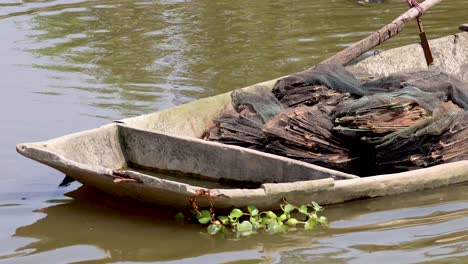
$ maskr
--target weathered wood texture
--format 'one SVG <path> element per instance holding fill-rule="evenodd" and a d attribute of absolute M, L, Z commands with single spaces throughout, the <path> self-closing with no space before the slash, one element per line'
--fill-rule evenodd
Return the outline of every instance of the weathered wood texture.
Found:
<path fill-rule="evenodd" d="M 468 33 L 468 23 L 466 24 L 464 24 L 460 25 L 459 29 L 463 31 L 467 31 Z"/>
<path fill-rule="evenodd" d="M 338 53 L 322 62 L 322 63 L 327 64 L 339 64 L 343 65 L 349 62 L 373 48 L 401 32 L 404 28 L 404 24 L 418 17 L 419 16 L 419 12 L 416 8 L 412 8 L 394 20 L 389 24 L 365 38 L 349 47 L 339 52 Z M 443 0 L 427 0 L 420 4 L 420 5 L 425 11 L 429 9 L 433 6 L 442 1 Z"/>

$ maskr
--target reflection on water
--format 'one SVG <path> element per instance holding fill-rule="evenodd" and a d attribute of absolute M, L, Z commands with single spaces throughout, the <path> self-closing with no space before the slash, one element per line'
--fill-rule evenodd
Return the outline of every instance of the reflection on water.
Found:
<path fill-rule="evenodd" d="M 177 225 L 171 219 L 175 212 L 158 210 L 117 200 L 88 188 L 82 187 L 68 195 L 75 199 L 67 203 L 49 206 L 39 210 L 45 217 L 32 224 L 21 227 L 16 230 L 15 237 L 29 237 L 37 240 L 17 249 L 20 259 L 25 258 L 34 259 L 35 254 L 41 256 L 55 250 L 62 251 L 63 256 L 69 256 L 68 250 L 77 252 L 90 250 L 94 263 L 105 263 L 121 261 L 168 261 L 183 260 L 195 263 L 206 261 L 215 256 L 216 262 L 227 258 L 256 260 L 253 262 L 298 263 L 373 263 L 380 259 L 388 259 L 390 263 L 404 263 L 462 257 L 458 260 L 466 259 L 468 246 L 468 198 L 467 194 L 468 184 L 422 192 L 417 195 L 409 194 L 398 197 L 383 198 L 353 202 L 342 205 L 329 206 L 324 213 L 330 219 L 330 227 L 322 230 L 298 231 L 275 235 L 261 234 L 239 240 L 230 240 L 208 235 L 197 225 Z M 88 246 L 88 249 L 72 248 Z"/>
<path fill-rule="evenodd" d="M 407 8 L 399 0 L 388 0 L 378 4 L 358 4 L 351 0 L 324 1 L 312 0 L 287 1 L 247 0 L 229 1 L 173 0 L 0 0 L 0 66 L 3 101 L 0 105 L 0 122 L 7 127 L 0 138 L 0 165 L 3 169 L 0 189 L 0 263 L 70 263 L 74 262 L 101 263 L 131 261 L 189 262 L 292 263 L 372 263 L 377 262 L 400 263 L 428 261 L 436 263 L 467 262 L 468 195 L 466 185 L 408 195 L 398 198 L 384 198 L 328 207 L 325 214 L 331 219 L 331 228 L 309 232 L 298 231 L 276 235 L 260 235 L 236 241 L 209 236 L 197 226 L 178 226 L 171 221 L 172 212 L 164 212 L 124 203 L 83 188 L 69 195 L 76 200 L 64 201 L 63 190 L 54 188 L 61 180 L 59 173 L 21 158 L 14 153 L 14 145 L 19 142 L 40 140 L 99 125 L 114 119 L 141 114 L 228 91 L 235 88 L 270 79 L 310 67 L 392 20 Z M 466 8 L 468 0 L 445 0 L 423 17 L 429 37 L 433 38 L 457 32 L 458 25 L 466 22 Z M 412 22 L 402 34 L 382 47 L 387 48 L 417 41 L 416 25 Z"/>
<path fill-rule="evenodd" d="M 80 96 L 92 107 L 116 110 L 123 116 L 135 115 L 204 97 L 297 71 L 311 66 L 390 21 L 405 10 L 405 6 L 392 1 L 363 7 L 350 1 L 331 1 L 325 5 L 319 1 L 255 1 L 146 1 L 110 0 L 104 1 L 40 1 L 16 6 L 1 13 L 4 19 L 28 15 L 30 19 L 27 24 L 31 27 L 27 41 L 18 48 L 32 52 L 41 60 L 32 64 L 36 68 L 49 70 L 50 78 L 58 79 L 54 85 L 47 87 L 39 87 L 37 92 L 49 95 L 72 94 Z M 465 12 L 452 0 L 443 7 L 428 14 L 426 26 L 429 36 L 436 37 L 457 31 L 457 26 L 463 22 Z M 410 25 L 406 33 L 391 42 L 389 47 L 418 40 L 414 25 Z M 449 16 L 452 24 L 443 25 Z"/>

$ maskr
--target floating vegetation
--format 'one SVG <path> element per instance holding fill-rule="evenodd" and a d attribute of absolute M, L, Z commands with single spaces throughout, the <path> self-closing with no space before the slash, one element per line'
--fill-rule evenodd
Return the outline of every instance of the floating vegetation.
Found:
<path fill-rule="evenodd" d="M 245 212 L 238 208 L 233 208 L 229 215 L 222 215 L 218 216 L 214 213 L 213 209 L 200 211 L 196 209 L 192 210 L 193 215 L 198 222 L 203 225 L 207 225 L 207 233 L 214 235 L 220 233 L 233 233 L 237 236 L 246 236 L 262 230 L 269 233 L 277 233 L 287 231 L 298 226 L 302 226 L 307 230 L 312 229 L 318 226 L 322 226 L 327 225 L 327 221 L 326 217 L 317 215 L 321 211 L 323 211 L 323 207 L 314 202 L 304 205 L 296 206 L 286 202 L 281 205 L 281 212 L 276 213 L 272 211 L 259 211 L 255 206 L 251 205 L 247 206 Z M 179 212 L 174 218 L 178 221 L 183 221 L 184 217 L 183 213 Z M 296 217 L 301 217 L 300 220 Z"/>

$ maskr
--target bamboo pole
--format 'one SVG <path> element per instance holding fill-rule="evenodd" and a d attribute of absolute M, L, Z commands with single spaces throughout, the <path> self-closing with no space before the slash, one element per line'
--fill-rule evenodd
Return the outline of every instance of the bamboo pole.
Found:
<path fill-rule="evenodd" d="M 365 38 L 360 41 L 355 43 L 351 46 L 339 52 L 331 57 L 327 59 L 322 62 L 324 64 L 345 64 L 351 61 L 364 53 L 368 51 L 401 32 L 404 28 L 404 24 L 418 17 L 420 12 L 415 8 L 411 8 L 406 12 L 398 17 L 389 24 Z M 424 11 L 426 11 L 443 0 L 427 0 L 420 4 Z"/>

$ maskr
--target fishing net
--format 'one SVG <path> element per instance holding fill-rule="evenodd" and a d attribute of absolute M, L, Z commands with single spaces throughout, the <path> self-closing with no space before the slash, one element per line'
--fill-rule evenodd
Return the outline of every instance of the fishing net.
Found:
<path fill-rule="evenodd" d="M 468 84 L 436 69 L 407 73 L 394 74 L 383 78 L 369 81 L 362 81 L 357 79 L 343 67 L 338 65 L 319 65 L 312 69 L 278 80 L 272 90 L 253 93 L 243 90 L 237 90 L 231 94 L 234 111 L 224 113 L 215 121 L 215 125 L 205 133 L 204 139 L 247 147 L 363 176 L 407 170 L 461 160 L 468 159 Z"/>
<path fill-rule="evenodd" d="M 283 110 L 283 107 L 273 94 L 268 90 L 260 90 L 255 94 L 240 90 L 236 90 L 231 93 L 231 99 L 234 109 L 233 111 L 228 111 L 224 113 L 215 121 L 215 125 L 209 129 L 204 133 L 204 137 L 209 140 L 221 142 L 227 144 L 231 144 L 259 150 L 265 150 L 264 139 L 265 141 L 265 135 L 262 129 L 264 124 Z"/>
<path fill-rule="evenodd" d="M 263 130 L 265 134 L 265 144 L 266 151 L 272 153 L 308 162 L 323 166 L 331 167 L 343 171 L 352 171 L 354 167 L 354 159 L 350 150 L 345 141 L 341 138 L 336 136 L 333 130 L 334 125 L 333 120 L 333 110 L 340 101 L 349 98 L 350 94 L 346 93 L 342 94 L 339 93 L 334 96 L 319 102 L 311 107 L 306 105 L 290 108 L 280 113 L 264 125 Z"/>

